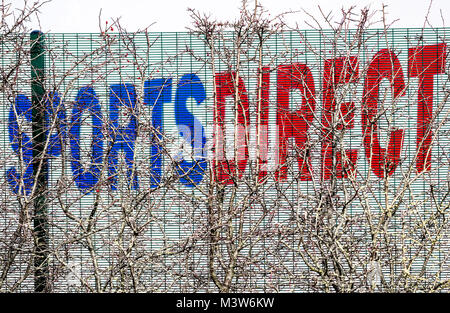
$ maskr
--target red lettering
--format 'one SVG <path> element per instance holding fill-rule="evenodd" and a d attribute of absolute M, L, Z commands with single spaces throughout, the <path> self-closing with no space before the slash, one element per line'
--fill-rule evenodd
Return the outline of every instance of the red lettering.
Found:
<path fill-rule="evenodd" d="M 400 154 L 402 147 L 404 131 L 400 129 L 392 131 L 389 137 L 388 150 L 381 147 L 379 142 L 377 122 L 379 117 L 378 114 L 378 105 L 379 85 L 382 79 L 386 78 L 390 81 L 393 93 L 395 98 L 404 95 L 405 87 L 403 72 L 399 61 L 396 55 L 390 49 L 381 49 L 373 58 L 369 66 L 365 82 L 362 107 L 362 123 L 364 143 L 366 156 L 374 173 L 382 179 L 385 175 L 385 170 L 389 177 L 393 174 L 400 160 Z"/>
<path fill-rule="evenodd" d="M 357 149 L 345 149 L 346 159 L 342 163 L 342 155 L 339 150 L 339 147 L 334 146 L 337 142 L 336 137 L 336 132 L 345 129 L 350 129 L 354 128 L 354 102 L 341 102 L 338 114 L 336 114 L 336 106 L 335 91 L 337 86 L 341 84 L 347 84 L 355 81 L 359 77 L 357 57 L 341 58 L 326 60 L 324 66 L 323 89 L 323 102 L 324 110 L 322 116 L 322 175 L 323 179 L 330 179 L 333 170 L 333 163 L 335 164 L 335 174 L 337 178 L 347 177 L 349 172 L 354 171 L 357 157 Z M 335 152 L 335 161 L 333 162 L 333 152 Z"/>
<path fill-rule="evenodd" d="M 256 131 L 257 135 L 257 167 L 259 175 L 259 181 L 261 181 L 265 178 L 267 174 L 268 156 L 268 143 L 269 107 L 269 105 L 270 67 L 263 67 L 261 75 L 261 82 L 258 82 L 259 86 L 257 92 L 259 101 L 257 101 L 258 106 L 257 111 L 257 118 L 258 118 Z"/>
<path fill-rule="evenodd" d="M 241 178 L 247 165 L 248 157 L 249 123 L 250 125 L 248 98 L 244 83 L 241 77 L 239 77 L 236 91 L 236 81 L 237 77 L 234 72 L 225 72 L 217 74 L 215 79 L 217 87 L 217 97 L 216 106 L 214 109 L 214 138 L 213 142 L 214 160 L 213 176 L 215 181 L 225 184 L 234 184 L 237 178 Z M 235 149 L 236 153 L 233 160 L 227 160 L 224 153 L 225 143 L 224 139 L 225 127 L 225 98 L 231 96 L 235 98 L 235 105 L 237 116 L 237 120 L 235 132 L 236 136 Z"/>
<path fill-rule="evenodd" d="M 311 180 L 311 168 L 309 150 L 307 143 L 307 132 L 313 118 L 313 113 L 315 109 L 315 87 L 313 77 L 309 68 L 305 64 L 297 63 L 278 66 L 277 81 L 277 121 L 279 141 L 278 163 L 280 167 L 276 172 L 276 180 L 287 179 L 287 167 L 286 163 L 289 139 L 294 137 L 296 148 L 298 165 L 300 173 L 301 180 Z M 303 97 L 301 109 L 293 111 L 290 110 L 289 105 L 290 101 L 289 92 L 293 89 L 297 89 L 302 93 Z"/>
<path fill-rule="evenodd" d="M 419 77 L 418 100 L 417 131 L 417 137 L 416 141 L 417 153 L 416 169 L 420 172 L 425 171 L 429 171 L 431 167 L 431 142 L 433 134 L 431 127 L 433 108 L 433 76 L 437 74 L 441 74 L 445 72 L 446 54 L 446 43 L 410 48 L 408 62 L 409 77 Z"/>

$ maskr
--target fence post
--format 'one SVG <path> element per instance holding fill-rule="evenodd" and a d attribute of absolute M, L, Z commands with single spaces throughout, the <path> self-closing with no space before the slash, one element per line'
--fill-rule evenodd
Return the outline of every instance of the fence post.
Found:
<path fill-rule="evenodd" d="M 48 184 L 48 163 L 45 151 L 46 135 L 45 103 L 44 74 L 45 67 L 44 36 L 42 32 L 38 31 L 34 31 L 30 33 L 31 45 L 30 55 L 31 59 L 31 81 L 32 103 L 32 115 L 33 175 L 36 186 L 33 200 L 34 208 L 34 241 L 35 245 L 34 266 L 34 284 L 35 292 L 50 292 L 48 257 L 49 253 L 49 241 L 48 212 L 46 199 Z"/>

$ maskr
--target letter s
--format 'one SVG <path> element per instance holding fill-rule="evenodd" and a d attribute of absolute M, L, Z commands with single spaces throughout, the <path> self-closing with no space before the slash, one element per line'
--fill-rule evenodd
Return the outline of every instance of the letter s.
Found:
<path fill-rule="evenodd" d="M 191 97 L 195 99 L 199 106 L 206 98 L 206 93 L 203 85 L 197 74 L 185 74 L 180 80 L 177 87 L 175 102 L 175 120 L 181 135 L 193 148 L 194 161 L 190 161 L 182 160 L 177 169 L 180 182 L 186 186 L 192 187 L 203 179 L 204 172 L 207 166 L 205 158 L 206 151 L 205 150 L 206 139 L 204 129 L 199 120 L 195 118 L 193 114 L 189 112 L 186 106 L 187 99 Z"/>

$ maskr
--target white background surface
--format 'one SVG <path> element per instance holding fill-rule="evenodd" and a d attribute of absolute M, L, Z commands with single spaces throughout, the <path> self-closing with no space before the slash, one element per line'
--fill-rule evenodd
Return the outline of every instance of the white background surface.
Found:
<path fill-rule="evenodd" d="M 205 13 L 209 13 L 214 17 L 221 20 L 234 20 L 239 14 L 240 0 L 119 0 L 52 0 L 41 8 L 40 27 L 36 18 L 30 26 L 34 29 L 41 28 L 45 32 L 99 32 L 99 13 L 102 8 L 102 23 L 120 17 L 121 24 L 129 31 L 135 31 L 151 25 L 149 31 L 185 31 L 191 20 L 187 11 L 188 7 L 193 8 Z M 339 20 L 341 7 L 347 9 L 352 5 L 356 5 L 355 12 L 367 6 L 374 12 L 381 10 L 383 3 L 387 5 L 387 22 L 397 21 L 392 26 L 397 27 L 423 27 L 430 4 L 430 0 L 382 0 L 306 0 L 259 0 L 272 16 L 285 11 L 299 11 L 289 15 L 286 19 L 288 23 L 293 26 L 296 22 L 300 28 L 305 29 L 310 28 L 305 24 L 305 20 L 312 21 L 302 9 L 317 17 L 320 17 L 319 5 L 327 15 L 331 10 L 334 20 Z M 439 27 L 446 26 L 450 21 L 450 0 L 434 0 L 431 5 L 429 17 L 432 26 Z M 24 0 L 12 0 L 13 7 L 23 7 Z M 381 13 L 377 12 L 372 21 L 381 20 Z M 382 24 L 379 23 L 372 26 L 381 28 Z M 251 6 L 254 0 L 250 0 Z"/>

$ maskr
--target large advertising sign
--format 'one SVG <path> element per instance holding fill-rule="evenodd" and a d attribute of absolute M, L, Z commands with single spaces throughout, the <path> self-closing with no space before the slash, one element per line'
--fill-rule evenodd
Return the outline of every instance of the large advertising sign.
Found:
<path fill-rule="evenodd" d="M 447 142 L 440 135 L 447 125 L 439 126 L 437 133 L 433 133 L 433 125 L 445 111 L 446 95 L 440 91 L 447 82 L 446 71 L 448 50 L 444 35 L 434 34 L 427 44 L 411 43 L 414 32 L 407 38 L 403 30 L 392 32 L 392 40 L 367 47 L 362 51 L 331 51 L 325 42 L 315 50 L 307 51 L 300 38 L 314 35 L 284 34 L 277 37 L 288 40 L 289 56 L 274 57 L 267 64 L 262 61 L 262 74 L 258 76 L 257 62 L 240 65 L 239 77 L 234 68 L 227 70 L 223 60 L 219 60 L 214 75 L 207 63 L 192 59 L 194 54 L 181 51 L 192 37 L 184 34 L 154 34 L 153 44 L 148 51 L 145 77 L 140 77 L 139 65 L 125 54 L 120 52 L 120 40 L 117 46 L 118 65 L 110 69 L 100 67 L 103 60 L 93 54 L 91 73 L 92 81 L 86 81 L 86 73 L 67 73 L 79 78 L 75 81 L 62 80 L 58 88 L 47 100 L 48 116 L 53 114 L 61 127 L 49 134 L 48 154 L 53 158 L 60 157 L 62 149 L 67 149 L 76 186 L 82 192 L 91 191 L 98 182 L 107 134 L 104 130 L 114 133 L 115 141 L 108 152 L 108 175 L 115 177 L 119 152 L 124 153 L 127 168 L 127 178 L 133 190 L 139 188 L 139 168 L 132 174 L 139 143 L 138 129 L 139 111 L 151 111 L 151 126 L 159 131 L 155 137 L 161 141 L 162 133 L 180 133 L 182 144 L 192 151 L 191 156 L 171 155 L 180 158 L 179 168 L 187 175 L 179 180 L 185 186 L 201 183 L 206 169 L 206 160 L 209 153 L 215 179 L 226 184 L 231 184 L 230 175 L 236 170 L 240 177 L 246 171 L 248 160 L 256 158 L 255 145 L 259 148 L 259 176 L 264 178 L 269 164 L 275 172 L 274 180 L 287 179 L 286 159 L 290 149 L 297 149 L 301 152 L 296 156 L 301 180 L 312 180 L 313 172 L 320 173 L 325 180 L 330 178 L 333 138 L 328 129 L 335 113 L 343 122 L 337 127 L 348 129 L 348 133 L 359 138 L 345 149 L 345 164 L 341 161 L 342 154 L 337 155 L 338 178 L 366 163 L 376 177 L 393 176 L 406 150 L 417 156 L 411 162 L 418 173 L 430 170 L 437 151 L 433 153 L 433 142 L 438 146 Z M 26 86 L 20 87 L 11 105 L 5 103 L 4 114 L 6 118 L 9 149 L 5 147 L 26 165 L 24 176 L 13 165 L 6 173 L 6 178 L 13 192 L 28 192 L 32 189 L 31 135 L 24 132 L 19 134 L 19 119 L 31 122 L 31 98 Z M 78 56 L 94 52 L 92 36 L 80 35 L 49 35 L 49 51 L 58 54 L 77 49 Z M 155 138 L 146 154 L 151 156 L 151 186 L 156 187 L 160 183 L 164 167 L 158 153 L 161 147 Z M 48 78 L 58 81 L 61 68 L 74 66 L 66 55 L 48 61 L 49 71 L 58 71 Z M 315 122 L 320 123 L 321 150 L 312 152 L 307 142 Z M 395 116 L 388 130 L 381 128 L 382 121 L 377 121 L 380 110 L 391 110 L 387 105 L 396 106 Z M 237 156 L 229 156 L 223 149 L 232 146 L 223 142 L 235 140 L 229 133 L 236 135 Z M 320 171 L 313 170 L 310 154 L 304 157 L 304 152 L 321 154 Z M 336 98 L 349 91 L 336 90 L 351 84 L 356 85 L 346 97 L 355 100 L 337 102 Z M 91 150 L 90 158 L 81 158 L 81 142 L 87 140 Z M 235 105 L 230 101 L 239 96 L 239 103 L 233 117 L 229 112 Z M 280 46 L 267 41 L 268 50 L 277 50 Z M 225 123 L 235 124 L 235 129 L 228 130 Z M 112 177 L 111 188 L 115 190 L 117 182 Z M 91 116 L 92 121 L 88 124 L 84 115 Z M 120 122 L 129 113 L 128 123 Z M 203 46 L 197 47 L 191 43 L 192 48 L 204 50 Z M 23 145 L 20 152 L 18 146 L 19 138 Z M 382 104 L 381 97 L 390 97 Z M 208 152 L 207 140 L 212 144 Z M 322 53 L 312 57 L 313 52 Z"/>
<path fill-rule="evenodd" d="M 20 69 L 10 91 L 2 90 L 1 122 L 1 180 L 3 204 L 10 211 L 1 218 L 18 222 L 18 206 L 26 206 L 36 190 L 35 166 L 48 161 L 47 199 L 52 223 L 52 234 L 65 233 L 51 241 L 57 250 L 64 246 L 66 253 L 85 266 L 102 266 L 85 260 L 92 256 L 92 249 L 77 243 L 65 231 L 77 228 L 77 221 L 91 221 L 96 218 L 97 238 L 110 238 L 119 226 L 119 216 L 125 216 L 125 225 L 135 225 L 141 217 L 129 217 L 146 206 L 145 238 L 139 243 L 158 257 L 164 255 L 166 270 L 171 271 L 183 258 L 174 251 L 179 247 L 209 240 L 200 235 L 210 225 L 211 203 L 222 197 L 222 202 L 235 205 L 248 204 L 243 229 L 258 234 L 252 223 L 271 231 L 291 228 L 296 218 L 323 204 L 329 194 L 334 204 L 350 215 L 365 214 L 366 210 L 407 209 L 414 203 L 426 212 L 431 196 L 436 201 L 445 201 L 449 186 L 450 154 L 448 29 L 409 29 L 371 30 L 362 35 L 350 30 L 343 34 L 330 31 L 293 31 L 273 34 L 258 46 L 256 39 L 239 42 L 235 33 L 225 33 L 212 44 L 200 35 L 187 33 L 97 34 L 45 34 L 44 70 L 45 136 L 45 159 L 37 164 L 33 152 L 33 96 L 31 70 L 26 54 L 19 53 L 14 43 L 2 45 L 2 65 L 5 69 L 17 63 Z M 309 266 L 304 257 L 289 249 L 283 257 L 272 255 L 273 261 L 291 265 L 293 273 Z M 107 269 L 114 247 L 111 241 L 95 248 Z M 202 269 L 212 252 L 199 249 L 191 258 Z M 151 275 L 164 275 L 156 264 Z M 354 233 L 365 231 L 354 224 Z M 251 200 L 261 191 L 261 198 Z"/>

